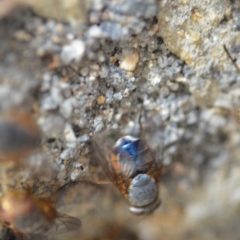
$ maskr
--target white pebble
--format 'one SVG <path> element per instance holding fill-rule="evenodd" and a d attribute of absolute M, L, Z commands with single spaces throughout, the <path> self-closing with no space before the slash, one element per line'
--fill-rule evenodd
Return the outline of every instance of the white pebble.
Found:
<path fill-rule="evenodd" d="M 73 61 L 79 62 L 82 58 L 84 54 L 85 50 L 85 45 L 83 41 L 79 40 L 73 40 L 69 45 L 65 45 L 62 50 L 61 55 L 62 60 L 67 64 L 71 63 Z"/>

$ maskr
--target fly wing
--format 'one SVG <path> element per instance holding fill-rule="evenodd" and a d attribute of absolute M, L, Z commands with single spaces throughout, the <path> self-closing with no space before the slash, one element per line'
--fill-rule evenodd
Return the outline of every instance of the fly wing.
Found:
<path fill-rule="evenodd" d="M 116 175 L 114 174 L 110 159 L 112 153 L 113 145 L 114 147 L 114 142 L 109 139 L 106 134 L 96 134 L 93 139 L 92 142 L 93 157 L 98 161 L 104 170 L 107 176 L 112 182 L 116 182 Z"/>
<path fill-rule="evenodd" d="M 132 161 L 132 157 L 126 152 L 124 151 L 120 151 L 117 153 L 113 151 L 115 143 L 106 135 L 102 134 L 98 134 L 93 138 L 92 145 L 94 152 L 94 157 L 96 158 L 103 168 L 106 174 L 110 179 L 113 183 L 117 183 L 120 180 L 124 181 L 126 179 L 130 177 L 135 169 L 135 165 Z"/>
<path fill-rule="evenodd" d="M 127 179 L 133 176 L 137 171 L 137 165 L 135 160 L 135 156 L 131 156 L 128 151 L 125 150 L 120 147 L 115 147 L 114 150 L 115 155 L 117 156 L 115 161 L 111 161 L 115 171 L 117 174 L 123 177 L 123 179 Z"/>
<path fill-rule="evenodd" d="M 15 233 L 16 239 L 19 240 L 48 240 L 48 237 L 46 235 L 34 234 L 30 233 L 32 234 L 25 234 L 21 233 L 17 232 L 19 233 Z"/>
<path fill-rule="evenodd" d="M 158 146 L 156 144 L 151 151 L 153 157 L 153 161 L 150 169 L 149 174 L 152 175 L 156 182 L 160 182 L 158 181 L 160 180 L 163 167 L 163 163 L 164 159 L 163 160 L 164 148 L 164 142 L 163 137 L 161 133 L 158 133 L 158 138 L 157 138 L 160 143 Z"/>
<path fill-rule="evenodd" d="M 57 213 L 57 216 L 52 227 L 48 230 L 48 234 L 58 234 L 67 232 L 75 230 L 81 227 L 81 221 L 78 219 L 61 213 Z"/>
<path fill-rule="evenodd" d="M 139 145 L 139 155 L 140 163 L 138 167 L 148 167 L 148 173 L 153 176 L 157 183 L 160 179 L 163 166 L 164 141 L 164 124 L 162 119 L 160 115 L 158 114 L 157 114 L 151 118 L 143 127 L 143 125 L 139 119 L 140 129 L 140 137 L 141 141 Z"/>
<path fill-rule="evenodd" d="M 123 151 L 114 151 L 115 143 L 109 138 L 105 135 L 97 134 L 92 141 L 92 145 L 94 149 L 95 156 L 98 161 L 101 165 L 107 176 L 115 185 L 124 196 L 127 196 L 128 192 L 128 188 L 130 183 L 129 178 L 135 170 L 136 166 L 127 152 Z"/>
<path fill-rule="evenodd" d="M 155 160 L 155 157 L 151 149 L 148 145 L 146 141 L 142 139 L 139 139 L 139 141 L 137 151 L 137 163 L 136 161 L 137 170 L 143 172 L 148 172 L 154 164 Z"/>
<path fill-rule="evenodd" d="M 48 237 L 46 235 L 42 234 L 27 233 L 23 233 L 18 231 L 14 228 L 8 224 L 4 222 L 2 223 L 1 221 L 1 225 L 2 224 L 8 228 L 8 234 L 7 232 L 9 239 L 24 240 L 48 240 Z"/>
<path fill-rule="evenodd" d="M 158 147 L 159 148 L 155 149 L 154 154 L 155 152 L 155 159 L 154 163 L 152 167 L 153 168 L 152 170 L 153 174 L 152 174 L 156 182 L 160 182 L 158 181 L 160 180 L 163 167 L 163 146 L 162 148 Z"/>

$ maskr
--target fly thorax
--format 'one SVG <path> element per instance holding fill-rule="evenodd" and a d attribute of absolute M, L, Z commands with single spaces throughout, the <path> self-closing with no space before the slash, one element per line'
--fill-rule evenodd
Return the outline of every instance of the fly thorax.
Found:
<path fill-rule="evenodd" d="M 127 168 L 128 172 L 132 171 L 131 174 L 126 175 L 129 177 L 133 177 L 136 173 L 138 171 L 143 173 L 148 172 L 154 162 L 154 157 L 150 148 L 145 140 L 133 137 L 133 136 L 128 135 L 119 139 L 116 143 L 114 147 L 114 153 L 118 156 L 119 162 L 122 165 L 130 165 Z"/>
<path fill-rule="evenodd" d="M 137 168 L 135 160 L 136 157 L 138 152 L 138 145 L 139 139 L 128 135 L 119 139 L 116 143 L 114 147 L 114 154 L 116 154 L 118 158 L 119 169 L 114 170 L 120 172 L 127 178 L 131 177 L 135 175 L 137 171 Z"/>
<path fill-rule="evenodd" d="M 128 195 L 130 204 L 137 207 L 142 207 L 151 203 L 158 197 L 158 188 L 154 179 L 148 175 L 146 174 L 138 174 L 138 175 L 134 177 L 129 187 L 129 193 Z"/>

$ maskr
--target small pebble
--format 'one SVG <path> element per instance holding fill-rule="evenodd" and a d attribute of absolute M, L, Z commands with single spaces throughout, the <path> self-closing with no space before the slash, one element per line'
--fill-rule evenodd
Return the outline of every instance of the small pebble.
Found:
<path fill-rule="evenodd" d="M 123 59 L 120 64 L 120 68 L 121 68 L 127 71 L 134 71 L 136 68 L 137 64 L 139 60 L 139 55 L 138 51 L 134 49 L 134 50 L 127 52 L 124 54 L 122 55 L 126 55 L 123 58 Z"/>
<path fill-rule="evenodd" d="M 30 40 L 31 38 L 30 34 L 29 34 L 26 32 L 22 30 L 19 30 L 15 32 L 14 35 L 15 38 L 20 41 L 26 42 Z"/>
<path fill-rule="evenodd" d="M 73 40 L 69 45 L 65 45 L 62 50 L 61 55 L 62 60 L 67 64 L 71 63 L 73 61 L 79 62 L 82 58 L 84 54 L 85 50 L 85 43 L 83 41 L 79 40 Z"/>
<path fill-rule="evenodd" d="M 78 137 L 78 141 L 81 143 L 87 142 L 89 139 L 89 135 L 87 134 L 83 134 L 85 135 L 82 135 Z"/>
<path fill-rule="evenodd" d="M 104 125 L 102 120 L 102 116 L 97 116 L 96 118 L 95 116 L 94 122 L 94 126 L 95 132 L 98 132 L 103 129 Z"/>
<path fill-rule="evenodd" d="M 77 139 L 72 128 L 70 124 L 66 124 L 64 131 L 64 134 L 67 142 L 75 142 Z"/>
<path fill-rule="evenodd" d="M 104 103 L 106 98 L 105 97 L 104 95 L 99 95 L 97 98 L 97 104 L 100 105 Z"/>

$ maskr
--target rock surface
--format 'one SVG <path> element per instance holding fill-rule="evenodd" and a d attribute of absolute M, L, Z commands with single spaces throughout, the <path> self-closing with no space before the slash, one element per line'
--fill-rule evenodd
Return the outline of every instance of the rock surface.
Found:
<path fill-rule="evenodd" d="M 240 67 L 240 27 L 240 1 L 217 0 L 211 1 L 179 0 L 175 1 L 133 0 L 103 0 L 81 1 L 69 1 L 74 12 L 68 11 L 63 15 L 59 9 L 65 9 L 64 1 L 48 1 L 50 5 L 31 5 L 31 1 L 10 1 L 16 7 L 6 7 L 0 23 L 0 110 L 3 111 L 13 106 L 24 107 L 32 110 L 42 134 L 41 151 L 29 157 L 23 167 L 18 169 L 1 166 L 1 194 L 10 187 L 21 188 L 31 188 L 35 195 L 47 197 L 57 194 L 57 208 L 61 212 L 80 218 L 83 224 L 79 231 L 66 234 L 49 236 L 49 240 L 74 239 L 127 239 L 150 240 L 165 239 L 174 240 L 199 239 L 204 240 L 239 239 L 239 206 L 240 202 L 239 169 L 240 120 L 237 111 L 240 105 L 240 75 L 223 49 L 223 43 Z M 132 216 L 128 211 L 128 204 L 111 184 L 93 184 L 88 180 L 106 179 L 102 169 L 92 157 L 90 142 L 96 133 L 106 132 L 113 137 L 139 133 L 138 118 L 143 104 L 142 120 L 151 148 L 164 145 L 164 166 L 160 186 L 162 205 L 153 214 L 143 217 Z M 0 232 L 1 239 L 8 239 L 9 232 L 4 229 Z M 159 132 L 165 141 L 156 137 Z M 85 180 L 79 183 L 71 183 L 80 180 Z M 62 16 L 57 18 L 56 13 Z"/>

